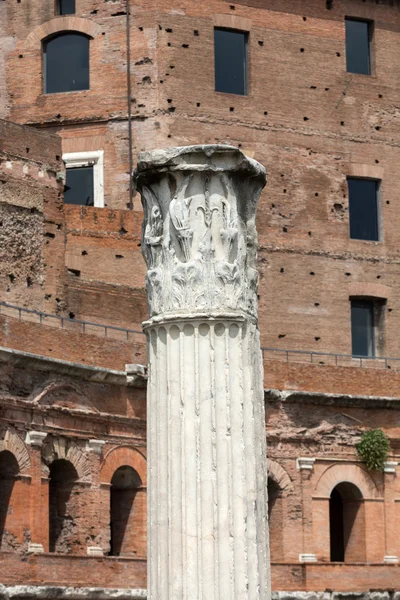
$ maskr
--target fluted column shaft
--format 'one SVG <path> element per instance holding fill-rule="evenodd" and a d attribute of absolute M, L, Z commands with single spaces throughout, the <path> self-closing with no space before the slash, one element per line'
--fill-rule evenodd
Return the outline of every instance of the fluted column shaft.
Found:
<path fill-rule="evenodd" d="M 265 171 L 235 148 L 212 146 L 146 153 L 140 157 L 136 178 L 144 204 L 143 250 L 149 270 L 147 276 L 150 320 L 144 324 L 149 348 L 148 421 L 148 578 L 149 600 L 268 600 L 270 596 L 267 508 L 266 454 L 262 364 L 257 319 L 257 292 L 255 210 L 259 194 L 265 182 Z"/>
<path fill-rule="evenodd" d="M 254 325 L 238 320 L 217 319 L 210 321 L 189 321 L 148 327 L 150 372 L 148 430 L 149 489 L 152 514 L 149 530 L 148 552 L 151 599 L 257 600 L 267 598 L 267 566 L 265 458 L 265 435 L 260 356 L 257 351 L 258 333 Z"/>

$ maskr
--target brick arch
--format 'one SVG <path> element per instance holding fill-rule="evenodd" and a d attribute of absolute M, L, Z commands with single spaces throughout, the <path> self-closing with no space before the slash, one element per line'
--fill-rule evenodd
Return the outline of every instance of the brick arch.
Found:
<path fill-rule="evenodd" d="M 31 464 L 29 452 L 25 444 L 22 440 L 17 433 L 11 430 L 7 429 L 5 433 L 4 437 L 0 442 L 0 451 L 7 450 L 12 453 L 17 461 L 19 466 L 19 470 L 20 474 L 29 474 Z"/>
<path fill-rule="evenodd" d="M 63 438 L 51 439 L 45 445 L 42 452 L 44 462 L 42 462 L 42 473 L 47 477 L 49 474 L 49 465 L 55 460 L 60 459 L 64 459 L 72 463 L 78 473 L 79 481 L 82 482 L 89 482 L 91 479 L 91 464 L 86 453 L 76 444 Z"/>
<path fill-rule="evenodd" d="M 348 289 L 349 297 L 359 297 L 374 298 L 378 299 L 385 300 L 389 299 L 391 295 L 391 288 L 385 285 L 372 282 L 356 282 L 348 285 Z"/>
<path fill-rule="evenodd" d="M 110 483 L 114 473 L 120 466 L 130 466 L 136 471 L 141 479 L 143 486 L 146 486 L 147 476 L 146 478 L 147 468 L 146 459 L 137 449 L 126 446 L 121 446 L 110 450 L 105 456 L 100 473 L 100 483 Z"/>
<path fill-rule="evenodd" d="M 374 499 L 380 497 L 377 488 L 372 478 L 361 466 L 353 464 L 335 464 L 326 469 L 319 479 L 315 489 L 315 494 L 319 497 L 324 497 L 329 498 L 333 489 L 340 483 L 346 482 L 351 483 L 358 487 L 364 499 Z"/>
<path fill-rule="evenodd" d="M 292 491 L 293 485 L 289 475 L 288 474 L 279 463 L 270 459 L 267 459 L 267 472 L 269 477 L 279 486 L 282 491 Z"/>
<path fill-rule="evenodd" d="M 35 28 L 28 36 L 25 43 L 26 47 L 32 48 L 36 48 L 41 45 L 42 41 L 48 37 L 56 34 L 69 31 L 81 33 L 93 38 L 94 38 L 101 33 L 101 27 L 97 24 L 90 20 L 71 15 L 69 16 L 57 17 Z"/>
<path fill-rule="evenodd" d="M 77 384 L 67 381 L 55 381 L 47 382 L 38 389 L 35 389 L 30 398 L 33 404 L 50 404 L 55 407 L 64 406 L 63 401 L 54 401 L 52 394 L 63 391 L 71 394 L 73 398 L 72 406 L 65 404 L 66 408 L 81 409 L 98 413 L 99 411 L 92 401 L 85 395 Z"/>

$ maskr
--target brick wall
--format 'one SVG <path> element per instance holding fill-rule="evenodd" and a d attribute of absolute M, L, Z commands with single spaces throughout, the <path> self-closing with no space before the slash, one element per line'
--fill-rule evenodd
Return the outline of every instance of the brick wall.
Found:
<path fill-rule="evenodd" d="M 388 65 L 400 42 L 393 24 L 400 22 L 399 7 L 349 1 L 335 1 L 330 11 L 319 1 L 267 5 L 254 2 L 230 3 L 218 0 L 199 5 L 182 0 L 178 13 L 174 3 L 136 3 L 131 25 L 134 152 L 161 146 L 221 141 L 236 144 L 267 166 L 270 180 L 261 200 L 258 216 L 260 239 L 260 319 L 263 345 L 350 353 L 350 296 L 353 284 L 384 284 L 387 298 L 385 338 L 381 351 L 387 355 L 399 355 L 396 315 L 398 311 L 397 242 L 398 225 L 394 199 L 397 187 L 396 113 L 395 104 L 397 80 Z M 71 276 L 68 309 L 78 316 L 107 319 L 125 326 L 138 322 L 146 311 L 143 291 L 144 266 L 139 252 L 141 209 L 136 196 L 134 216 L 124 212 L 128 202 L 128 183 L 125 69 L 125 15 L 112 4 L 83 0 L 77 4 L 77 17 L 83 20 L 93 36 L 91 65 L 94 74 L 101 69 L 101 78 L 93 77 L 91 91 L 67 95 L 42 95 L 40 40 L 48 34 L 50 25 L 60 29 L 67 21 L 52 19 L 50 2 L 20 19 L 22 5 L 8 8 L 8 33 L 13 35 L 17 48 L 7 56 L 8 89 L 13 95 L 11 119 L 53 127 L 62 136 L 64 152 L 99 149 L 105 150 L 105 195 L 108 211 L 68 207 L 67 266 L 79 274 L 79 283 Z M 213 26 L 224 24 L 249 28 L 250 92 L 247 98 L 214 93 L 213 50 Z M 349 239 L 346 176 L 357 173 L 383 178 L 382 209 L 384 243 L 366 243 Z M 375 20 L 374 77 L 350 76 L 345 71 L 344 15 Z M 132 291 L 137 302 L 133 311 L 126 297 Z M 104 306 L 100 312 L 95 294 L 103 294 Z M 28 94 L 25 74 L 32 79 Z"/>
<path fill-rule="evenodd" d="M 400 23 L 399 7 L 352 0 L 335 1 L 329 11 L 321 1 L 264 4 L 256 1 L 231 3 L 221 0 L 198 4 L 182 0 L 177 11 L 175 2 L 134 3 L 131 22 L 134 155 L 142 149 L 205 142 L 228 142 L 239 146 L 267 166 L 270 180 L 261 200 L 258 215 L 260 238 L 260 321 L 263 345 L 347 353 L 351 352 L 349 297 L 355 285 L 386 285 L 385 335 L 380 349 L 381 354 L 399 356 L 397 328 L 398 259 L 396 199 L 397 181 L 396 69 L 389 68 L 400 42 L 395 26 Z M 53 17 L 50 1 L 28 9 L 23 4 L 1 8 L 7 15 L 1 39 L 12 38 L 15 50 L 5 55 L 8 93 L 13 97 L 10 119 L 50 127 L 61 135 L 63 152 L 105 149 L 105 201 L 109 211 L 68 207 L 67 267 L 72 268 L 67 309 L 78 317 L 99 318 L 126 326 L 138 323 L 147 312 L 143 294 L 144 266 L 140 253 L 140 200 L 135 196 L 133 216 L 125 212 L 128 204 L 128 163 L 125 72 L 126 60 L 124 7 L 95 0 L 79 0 L 73 27 L 90 32 L 92 81 L 90 92 L 42 95 L 41 42 L 51 31 L 61 31 L 69 21 Z M 222 25 L 249 29 L 249 97 L 214 93 L 213 26 Z M 383 178 L 381 201 L 383 243 L 372 243 L 349 240 L 346 176 L 357 174 Z M 374 77 L 351 76 L 345 70 L 344 15 L 374 20 Z M 96 299 L 101 294 L 105 303 L 100 311 Z M 132 292 L 135 306 L 127 299 Z"/>
<path fill-rule="evenodd" d="M 87 556 L 89 547 L 96 547 L 107 556 L 110 550 L 111 532 L 110 525 L 116 517 L 111 510 L 111 484 L 114 473 L 120 468 L 129 469 L 141 483 L 130 505 L 129 527 L 121 533 L 121 557 L 128 556 L 144 559 L 146 544 L 146 468 L 145 435 L 145 390 L 130 386 L 120 378 L 117 383 L 102 383 L 90 381 L 91 371 L 83 371 L 71 364 L 68 370 L 54 362 L 46 368 L 35 370 L 31 359 L 20 355 L 19 362 L 15 359 L 0 365 L 2 376 L 2 413 L 0 423 L 0 549 L 8 555 L 21 555 L 25 560 L 32 544 L 41 544 L 46 552 L 50 551 L 49 566 L 53 562 L 51 556 Z M 120 566 L 111 567 L 108 586 L 120 586 L 118 575 Z M 50 573 L 42 580 L 47 583 L 60 582 L 50 567 Z M 82 578 L 85 571 L 83 564 L 77 567 Z M 91 572 L 81 582 L 90 583 Z M 39 431 L 41 438 L 37 441 L 34 433 Z M 96 445 L 95 439 L 101 440 L 100 446 Z M 76 563 L 71 563 L 71 574 Z M 113 568 L 117 575 L 112 579 Z M 140 586 L 140 569 L 137 581 Z"/>
<path fill-rule="evenodd" d="M 260 326 L 263 346 L 343 353 L 351 352 L 349 296 L 380 296 L 387 300 L 381 353 L 399 357 L 398 194 L 399 133 L 397 100 L 400 11 L 396 4 L 335 0 L 330 6 L 319 0 L 289 2 L 253 0 L 193 2 L 189 0 L 134 0 L 131 14 L 133 151 L 173 145 L 222 142 L 236 145 L 267 166 L 269 181 L 259 205 Z M 48 130 L 39 132 L 2 125 L 0 173 L 8 237 L 19 251 L 4 253 L 0 279 L 3 300 L 89 320 L 137 329 L 146 316 L 143 261 L 140 254 L 142 212 L 136 195 L 133 212 L 127 212 L 129 179 L 126 73 L 126 17 L 122 1 L 77 0 L 77 16 L 54 18 L 52 0 L 33 0 L 29 3 L 0 3 L 0 116 Z M 272 556 L 286 561 L 273 567 L 273 589 L 300 590 L 332 589 L 357 591 L 397 586 L 398 568 L 382 564 L 385 555 L 400 555 L 397 507 L 400 489 L 393 474 L 367 474 L 354 449 L 365 428 L 381 426 L 392 440 L 392 458 L 397 461 L 399 448 L 395 411 L 399 375 L 385 363 L 383 369 L 342 367 L 319 357 L 317 366 L 265 360 L 265 386 L 281 390 L 318 393 L 320 397 L 267 397 L 267 437 L 280 500 L 273 505 Z M 55 393 L 31 414 L 24 402 L 46 382 L 35 373 L 6 372 L 4 395 L 10 401 L 1 422 L 4 430 L 17 422 L 21 440 L 34 419 L 62 446 L 61 437 L 80 449 L 89 467 L 90 481 L 79 482 L 76 520 L 83 514 L 75 540 L 66 545 L 81 556 L 45 555 L 24 560 L 5 554 L 6 582 L 86 585 L 95 578 L 98 586 L 145 586 L 143 560 L 85 558 L 87 544 L 110 550 L 110 487 L 113 474 L 120 465 L 137 465 L 124 451 L 144 446 L 145 392 L 100 386 L 90 392 L 85 384 Z M 73 328 L 66 330 L 1 317 L 0 344 L 56 358 L 121 370 L 129 362 L 146 362 L 144 341 L 102 339 Z M 86 92 L 43 95 L 41 41 L 68 26 L 91 36 L 91 89 Z M 14 483 L 11 502 L 17 509 L 28 486 L 32 511 L 7 514 L 7 525 L 23 555 L 28 539 L 48 547 L 48 477 L 41 470 L 59 456 L 53 446 L 49 456 L 31 448 L 29 478 Z M 61 153 L 104 149 L 105 209 L 66 207 L 64 220 L 58 177 Z M 214 91 L 213 28 L 217 25 L 249 30 L 249 97 L 219 94 Z M 347 560 L 367 560 L 369 565 L 330 565 L 329 499 L 332 488 L 345 479 L 358 487 L 364 500 L 352 540 L 365 554 L 349 554 Z M 349 239 L 347 175 L 382 178 L 381 205 L 383 241 L 376 244 Z M 344 16 L 374 20 L 374 77 L 349 76 L 345 68 Z M 145 558 L 145 489 L 136 493 L 133 512 L 128 513 L 131 539 L 125 538 L 127 552 Z M 102 459 L 86 455 L 85 442 L 96 435 L 108 439 Z M 299 554 L 315 554 L 319 564 L 299 565 Z M 299 469 L 300 458 L 316 459 L 311 469 Z M 60 144 L 49 132 L 60 134 Z"/>
<path fill-rule="evenodd" d="M 2 248 L 0 271 L 0 299 L 23 306 L 55 312 L 63 307 L 65 292 L 65 238 L 64 215 L 62 196 L 62 182 L 58 177 L 63 175 L 64 167 L 61 158 L 61 144 L 58 136 L 51 135 L 47 132 L 39 131 L 0 120 L 0 241 Z"/>

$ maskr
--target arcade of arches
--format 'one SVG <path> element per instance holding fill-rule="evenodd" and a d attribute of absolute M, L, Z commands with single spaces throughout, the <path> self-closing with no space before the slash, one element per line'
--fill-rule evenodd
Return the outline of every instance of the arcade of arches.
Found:
<path fill-rule="evenodd" d="M 103 456 L 97 453 L 86 456 L 83 449 L 70 445 L 62 457 L 55 456 L 47 466 L 42 460 L 39 489 L 35 469 L 35 460 L 43 450 L 37 446 L 26 447 L 28 459 L 22 467 L 15 454 L 7 449 L 0 452 L 0 548 L 2 552 L 25 552 L 31 542 L 42 544 L 44 551 L 61 554 L 86 554 L 91 546 L 100 549 L 103 554 L 115 557 L 146 558 L 146 474 L 144 457 L 133 448 L 119 447 L 110 450 Z M 276 461 L 268 460 L 268 486 L 271 556 L 273 563 L 298 562 L 301 551 L 311 551 L 317 561 L 330 562 L 361 563 L 373 560 L 381 562 L 391 548 L 384 542 L 394 545 L 397 540 L 390 538 L 383 508 L 382 485 L 384 474 L 379 474 L 374 479 L 358 464 L 330 464 L 317 460 L 311 469 L 294 468 L 286 458 L 284 467 Z M 29 498 L 40 498 L 39 527 L 26 508 Z"/>
<path fill-rule="evenodd" d="M 145 558 L 146 553 L 145 536 L 146 502 L 145 473 L 142 468 L 146 461 L 133 449 L 125 449 L 123 455 L 129 464 L 115 465 L 121 457 L 120 447 L 100 462 L 98 455 L 90 464 L 99 470 L 93 469 L 89 477 L 85 477 L 81 461 L 75 464 L 66 458 L 55 458 L 48 467 L 42 462 L 41 467 L 39 491 L 37 487 L 37 475 L 34 471 L 35 460 L 32 460 L 28 472 L 22 473 L 16 456 L 8 450 L 0 451 L 0 552 L 27 552 L 31 541 L 42 545 L 45 552 L 61 554 L 87 554 L 90 547 L 101 549 L 104 555 Z M 30 499 L 39 502 L 32 518 L 29 508 Z M 101 481 L 102 476 L 106 477 L 109 469 L 114 470 L 110 480 Z M 133 465 L 142 467 L 140 475 Z M 38 449 L 32 447 L 33 458 Z M 35 517 L 39 519 L 36 526 Z"/>

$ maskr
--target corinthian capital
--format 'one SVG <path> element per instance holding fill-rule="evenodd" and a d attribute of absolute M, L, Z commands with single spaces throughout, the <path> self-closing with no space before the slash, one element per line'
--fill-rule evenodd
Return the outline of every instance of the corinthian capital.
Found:
<path fill-rule="evenodd" d="M 218 314 L 239 314 L 257 317 L 257 235 L 255 225 L 256 206 L 262 189 L 266 182 L 265 168 L 234 147 L 219 145 L 203 145 L 140 153 L 135 175 L 136 187 L 141 193 L 144 210 L 143 241 L 142 247 L 148 270 L 146 283 L 151 317 L 171 318 L 175 315 Z"/>

